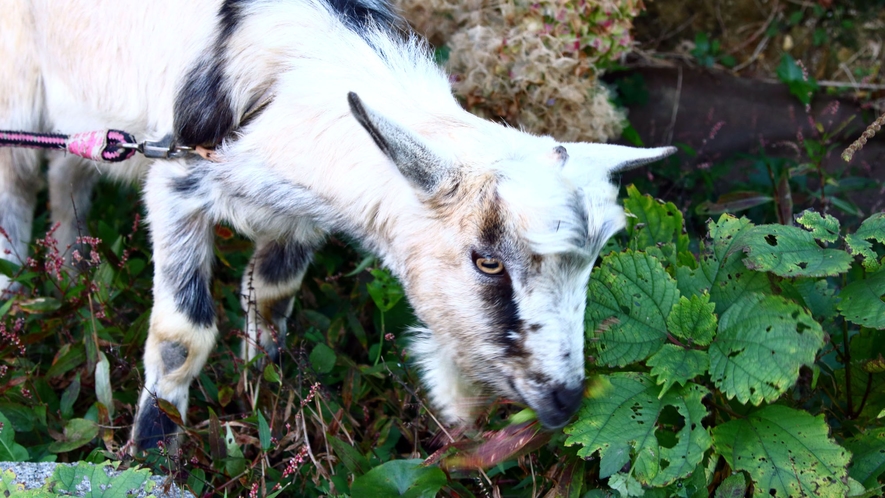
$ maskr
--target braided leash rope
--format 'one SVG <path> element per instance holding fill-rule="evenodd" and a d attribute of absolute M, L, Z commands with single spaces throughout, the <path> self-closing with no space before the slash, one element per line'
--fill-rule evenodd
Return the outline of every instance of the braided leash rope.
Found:
<path fill-rule="evenodd" d="M 0 146 L 63 150 L 75 155 L 96 161 L 107 162 L 118 162 L 131 158 L 136 152 L 134 137 L 128 133 L 117 130 L 102 130 L 96 131 L 77 133 L 71 135 L 14 131 L 0 131 Z"/>

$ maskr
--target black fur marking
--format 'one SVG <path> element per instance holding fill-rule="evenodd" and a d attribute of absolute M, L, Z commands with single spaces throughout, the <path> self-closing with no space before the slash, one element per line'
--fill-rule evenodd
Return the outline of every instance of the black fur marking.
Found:
<path fill-rule="evenodd" d="M 202 327 L 210 327 L 215 321 L 215 311 L 206 276 L 201 273 L 198 269 L 194 269 L 189 275 L 168 275 L 174 279 L 180 279 L 175 294 L 175 301 L 178 311 L 186 315 L 191 322 Z"/>
<path fill-rule="evenodd" d="M 218 144 L 233 131 L 236 123 L 231 106 L 231 99 L 226 88 L 225 73 L 225 53 L 227 42 L 239 26 L 242 15 L 241 9 L 246 0 L 225 0 L 219 11 L 219 33 L 213 51 L 201 58 L 186 76 L 183 84 L 176 96 L 174 107 L 174 129 L 177 144 L 191 147 L 199 145 L 210 147 Z"/>
<path fill-rule="evenodd" d="M 373 23 L 383 28 L 390 29 L 400 25 L 401 19 L 394 12 L 390 4 L 386 1 L 334 0 L 325 0 L 331 8 L 352 31 L 362 35 L 366 30 L 367 26 Z"/>
<path fill-rule="evenodd" d="M 277 242 L 270 242 L 262 247 L 256 256 L 258 274 L 262 280 L 270 284 L 278 284 L 286 282 L 293 278 L 306 267 L 310 260 L 313 249 L 302 244 L 294 243 L 285 244 Z"/>
<path fill-rule="evenodd" d="M 176 96 L 174 112 L 174 125 L 177 144 L 193 147 L 200 145 L 208 147 L 216 146 L 234 129 L 234 119 L 230 98 L 225 87 L 224 69 L 220 59 L 215 61 L 201 60 L 186 77 L 184 84 Z"/>
<path fill-rule="evenodd" d="M 157 448 L 157 444 L 161 441 L 165 441 L 169 438 L 175 437 L 178 431 L 178 427 L 171 420 L 168 416 L 159 409 L 156 400 L 149 399 L 145 406 L 141 407 L 140 413 L 136 424 L 137 430 L 134 438 L 137 448 L 142 451 Z"/>
<path fill-rule="evenodd" d="M 190 174 L 185 176 L 176 178 L 171 181 L 171 188 L 175 193 L 185 195 L 185 196 L 192 195 L 198 190 L 202 176 L 195 174 Z"/>
<path fill-rule="evenodd" d="M 242 18 L 242 14 L 241 10 L 243 5 L 249 0 L 225 0 L 219 11 L 219 24 L 220 28 L 219 33 L 219 40 L 224 43 L 230 38 L 238 26 Z"/>
<path fill-rule="evenodd" d="M 481 278 L 486 281 L 480 293 L 480 297 L 491 318 L 492 325 L 497 331 L 496 336 L 500 339 L 500 343 L 507 348 L 506 354 L 511 357 L 525 357 L 526 353 L 520 341 L 514 338 L 514 334 L 522 336 L 524 332 L 524 321 L 520 318 L 518 305 L 515 301 L 511 278 L 506 269 L 499 274 L 489 276 L 485 275 Z"/>
<path fill-rule="evenodd" d="M 161 356 L 164 368 L 164 372 L 167 374 L 177 369 L 186 362 L 188 354 L 188 350 L 185 346 L 178 342 L 171 342 L 165 341 L 160 344 L 161 352 Z"/>

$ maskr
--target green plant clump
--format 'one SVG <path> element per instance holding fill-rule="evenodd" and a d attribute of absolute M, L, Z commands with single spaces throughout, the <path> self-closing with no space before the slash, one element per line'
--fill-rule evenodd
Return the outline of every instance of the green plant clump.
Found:
<path fill-rule="evenodd" d="M 703 484 L 695 492 L 678 496 L 707 496 L 707 490 L 724 486 L 724 476 L 740 472 L 750 479 L 753 496 L 869 496 L 881 493 L 880 477 L 885 469 L 885 445 L 882 440 L 885 335 L 885 277 L 881 245 L 885 240 L 885 212 L 866 219 L 855 234 L 842 235 L 837 219 L 807 210 L 794 219 L 799 226 L 760 225 L 726 214 L 711 222 L 697 256 L 689 251 L 680 213 L 671 205 L 652 200 L 631 187 L 625 206 L 630 213 L 627 249 L 606 255 L 590 281 L 586 334 L 596 357 L 587 398 L 575 422 L 565 428 L 567 447 L 578 447 L 577 457 L 599 456 L 599 476 L 626 496 L 640 496 L 643 488 L 654 488 L 656 496 L 669 496 L 688 482 Z"/>

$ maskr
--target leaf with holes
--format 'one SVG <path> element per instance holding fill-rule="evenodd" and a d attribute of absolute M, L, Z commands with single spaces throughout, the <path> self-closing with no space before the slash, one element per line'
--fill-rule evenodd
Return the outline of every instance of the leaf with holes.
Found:
<path fill-rule="evenodd" d="M 854 282 L 845 287 L 840 294 L 841 301 L 838 305 L 841 314 L 848 320 L 856 324 L 871 328 L 885 329 L 885 268 L 872 274 L 868 274 L 865 278 Z"/>
<path fill-rule="evenodd" d="M 604 364 L 621 366 L 645 359 L 660 348 L 666 340 L 667 330 L 666 319 L 679 296 L 676 284 L 657 259 L 649 254 L 628 250 L 623 253 L 614 253 L 604 258 L 599 269 L 593 271 L 588 291 L 589 297 L 586 314 L 587 331 L 595 336 L 594 340 L 598 353 L 598 360 Z"/>
<path fill-rule="evenodd" d="M 756 405 L 775 400 L 796 382 L 800 366 L 813 364 L 817 351 L 823 346 L 823 332 L 819 323 L 803 308 L 781 297 L 755 293 L 744 296 L 721 316 L 717 336 L 709 348 L 711 380 L 730 399 L 735 397 L 742 403 L 750 402 Z"/>
<path fill-rule="evenodd" d="M 814 210 L 806 210 L 796 217 L 796 221 L 806 229 L 810 231 L 812 236 L 816 239 L 821 241 L 830 243 L 835 242 L 839 239 L 840 233 L 840 221 L 831 215 L 827 214 L 822 215 Z"/>
<path fill-rule="evenodd" d="M 866 433 L 862 433 L 846 441 L 846 446 L 853 454 L 852 463 L 849 469 L 849 475 L 869 489 L 876 487 L 879 477 L 885 474 L 885 428 L 877 428 Z"/>
<path fill-rule="evenodd" d="M 850 252 L 855 255 L 861 255 L 864 267 L 869 270 L 874 271 L 880 268 L 883 264 L 877 259 L 877 255 L 873 248 L 873 243 L 870 241 L 876 241 L 881 244 L 885 244 L 885 213 L 878 213 L 865 220 L 854 234 L 850 234 L 845 237 L 846 244 Z"/>
<path fill-rule="evenodd" d="M 624 200 L 625 211 L 629 214 L 627 218 L 627 232 L 631 235 L 630 248 L 640 250 L 650 247 L 675 244 L 676 253 L 688 250 L 688 236 L 684 233 L 683 216 L 680 210 L 671 202 L 665 203 L 648 195 L 641 195 L 634 185 L 629 185 L 627 189 L 628 198 Z"/>
<path fill-rule="evenodd" d="M 709 222 L 707 241 L 701 244 L 701 256 L 698 267 L 694 269 L 686 266 L 679 266 L 676 270 L 676 278 L 680 292 L 687 296 L 709 293 L 710 301 L 715 303 L 715 312 L 720 315 L 742 296 L 751 292 L 766 292 L 771 288 L 765 273 L 749 271 L 743 263 L 744 254 L 736 249 L 753 225 L 745 218 L 738 219 L 730 215 L 722 215 L 716 223 Z"/>
<path fill-rule="evenodd" d="M 778 405 L 770 405 L 742 419 L 735 419 L 712 429 L 714 450 L 723 456 L 732 469 L 747 471 L 754 482 L 754 496 L 845 496 L 848 488 L 844 482 L 847 477 L 847 467 L 851 456 L 849 452 L 835 443 L 829 436 L 829 430 L 822 415 L 814 417 L 805 412 Z"/>
<path fill-rule="evenodd" d="M 650 374 L 656 378 L 656 383 L 663 386 L 658 397 L 661 398 L 675 384 L 685 385 L 690 380 L 707 372 L 709 368 L 709 357 L 706 351 L 688 349 L 672 344 L 666 344 L 647 360 L 646 364 L 652 368 Z"/>
<path fill-rule="evenodd" d="M 706 346 L 712 341 L 717 327 L 717 320 L 714 314 L 715 304 L 709 303 L 710 299 L 708 294 L 692 295 L 690 299 L 683 296 L 673 307 L 667 319 L 667 324 L 669 332 L 689 346 L 693 345 Z"/>
<path fill-rule="evenodd" d="M 846 272 L 850 266 L 852 257 L 844 251 L 836 249 L 824 249 L 819 246 L 812 233 L 796 227 L 780 225 L 761 225 L 751 229 L 738 248 L 743 249 L 747 256 L 743 261 L 748 269 L 770 272 L 783 277 L 818 277 L 831 276 Z"/>
<path fill-rule="evenodd" d="M 649 486 L 663 486 L 687 475 L 694 470 L 711 444 L 710 436 L 700 422 L 708 413 L 701 400 L 708 394 L 707 388 L 694 384 L 671 390 L 659 400 L 657 386 L 647 375 L 633 371 L 588 378 L 589 392 L 575 422 L 565 428 L 567 446 L 579 444 L 578 456 L 587 457 L 598 451 L 600 455 L 600 477 L 605 478 L 613 475 L 632 459 L 632 475 L 642 483 Z"/>

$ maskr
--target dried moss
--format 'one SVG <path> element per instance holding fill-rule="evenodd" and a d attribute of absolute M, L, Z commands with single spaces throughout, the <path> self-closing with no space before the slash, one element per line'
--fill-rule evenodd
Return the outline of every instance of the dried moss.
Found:
<path fill-rule="evenodd" d="M 399 7 L 416 29 L 438 45 L 445 43 L 449 50 L 447 68 L 452 76 L 454 91 L 469 111 L 490 119 L 500 119 L 535 133 L 553 135 L 562 140 L 602 141 L 620 135 L 625 117 L 609 103 L 607 91 L 597 81 L 597 67 L 619 57 L 632 47 L 630 32 L 632 20 L 643 7 L 641 0 L 549 1 L 533 2 L 518 0 L 489 1 L 485 0 L 398 0 Z"/>

